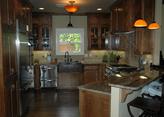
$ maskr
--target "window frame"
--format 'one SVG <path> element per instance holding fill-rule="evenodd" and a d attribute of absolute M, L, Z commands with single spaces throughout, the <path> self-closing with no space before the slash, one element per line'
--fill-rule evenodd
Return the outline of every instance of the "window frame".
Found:
<path fill-rule="evenodd" d="M 84 28 L 56 28 L 56 55 L 63 55 L 66 53 L 64 52 L 60 52 L 58 47 L 59 41 L 59 35 L 63 33 L 79 33 L 80 35 L 80 39 L 81 41 L 80 46 L 81 44 L 80 48 L 81 46 L 81 51 L 78 53 L 74 53 L 69 51 L 69 54 L 72 55 L 84 55 Z"/>

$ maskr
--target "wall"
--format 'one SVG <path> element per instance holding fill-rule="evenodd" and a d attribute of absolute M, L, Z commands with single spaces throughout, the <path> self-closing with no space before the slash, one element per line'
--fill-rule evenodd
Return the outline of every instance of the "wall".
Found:
<path fill-rule="evenodd" d="M 164 3 L 162 6 L 162 18 L 161 31 L 161 39 L 160 46 L 160 50 L 162 50 L 163 54 L 164 57 L 164 25 L 163 27 L 164 23 Z"/>
<path fill-rule="evenodd" d="M 61 56 L 56 56 L 55 53 L 56 44 L 54 43 L 56 42 L 55 37 L 56 39 L 55 33 L 56 35 L 55 29 L 58 28 L 66 28 L 69 21 L 69 16 L 67 15 L 63 15 L 59 16 L 53 16 L 52 19 L 52 39 L 51 43 L 52 51 L 52 56 L 55 57 L 60 58 L 60 60 L 64 58 Z M 74 27 L 77 28 L 84 28 L 84 36 L 85 50 L 84 50 L 86 54 L 87 48 L 88 43 L 87 38 L 88 40 L 87 35 L 87 16 L 71 16 L 71 21 Z M 74 59 L 81 59 L 84 57 L 82 56 L 73 56 Z"/>

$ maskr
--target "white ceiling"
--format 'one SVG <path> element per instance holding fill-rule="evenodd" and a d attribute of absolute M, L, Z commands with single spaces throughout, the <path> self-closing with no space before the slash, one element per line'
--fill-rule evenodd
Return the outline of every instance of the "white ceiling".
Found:
<path fill-rule="evenodd" d="M 67 12 L 64 10 L 64 6 L 68 4 L 69 4 L 69 0 L 30 0 L 30 1 L 32 4 L 34 8 L 33 11 L 38 12 L 48 12 L 60 14 L 64 14 Z M 109 9 L 110 5 L 116 0 L 75 0 L 75 5 L 81 6 L 80 7 L 80 8 L 78 12 L 77 11 L 77 15 L 79 13 L 94 13 L 99 11 L 96 11 L 97 8 L 100 7 L 104 10 L 98 12 L 107 12 L 111 11 Z M 44 7 L 46 9 L 43 11 L 39 11 L 38 8 L 40 7 Z"/>

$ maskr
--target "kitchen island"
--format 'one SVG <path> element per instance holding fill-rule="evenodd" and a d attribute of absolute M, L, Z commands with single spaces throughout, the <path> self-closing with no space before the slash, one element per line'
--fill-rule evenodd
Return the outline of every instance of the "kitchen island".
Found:
<path fill-rule="evenodd" d="M 93 83 L 85 85 L 79 87 L 80 91 L 80 117 L 92 117 L 94 112 L 94 117 L 101 117 L 99 116 L 106 117 L 130 117 L 127 108 L 127 103 L 129 102 L 138 96 L 140 96 L 142 88 L 152 82 L 160 78 L 160 76 L 164 73 L 160 71 L 151 69 L 153 70 L 147 71 L 133 72 L 126 74 L 125 73 L 115 74 L 113 76 L 109 76 L 107 80 L 105 82 L 101 82 Z M 140 111 L 136 109 L 132 109 L 134 115 L 139 115 Z M 97 96 L 95 95 L 101 95 L 106 97 L 106 99 L 98 98 L 93 98 Z M 103 107 L 105 111 L 102 110 Z M 89 109 L 91 111 L 86 111 Z M 108 105 L 109 107 L 106 106 Z"/>

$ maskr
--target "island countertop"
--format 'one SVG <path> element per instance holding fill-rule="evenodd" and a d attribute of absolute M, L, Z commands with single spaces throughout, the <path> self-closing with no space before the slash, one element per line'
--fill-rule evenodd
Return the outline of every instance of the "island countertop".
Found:
<path fill-rule="evenodd" d="M 137 90 L 143 87 L 153 81 L 159 79 L 157 78 L 161 78 L 159 77 L 164 74 L 164 72 L 162 72 L 158 70 L 152 70 L 148 71 L 134 72 L 130 73 L 124 74 L 119 73 L 121 74 L 116 74 L 112 76 L 111 75 L 108 79 L 108 85 L 112 87 L 115 87 L 124 89 L 133 90 Z"/>
<path fill-rule="evenodd" d="M 109 86 L 108 85 L 106 82 L 94 82 L 96 83 L 91 83 L 80 86 L 79 87 L 80 90 L 91 91 L 92 92 L 99 93 L 107 95 L 111 95 L 111 87 Z"/>

